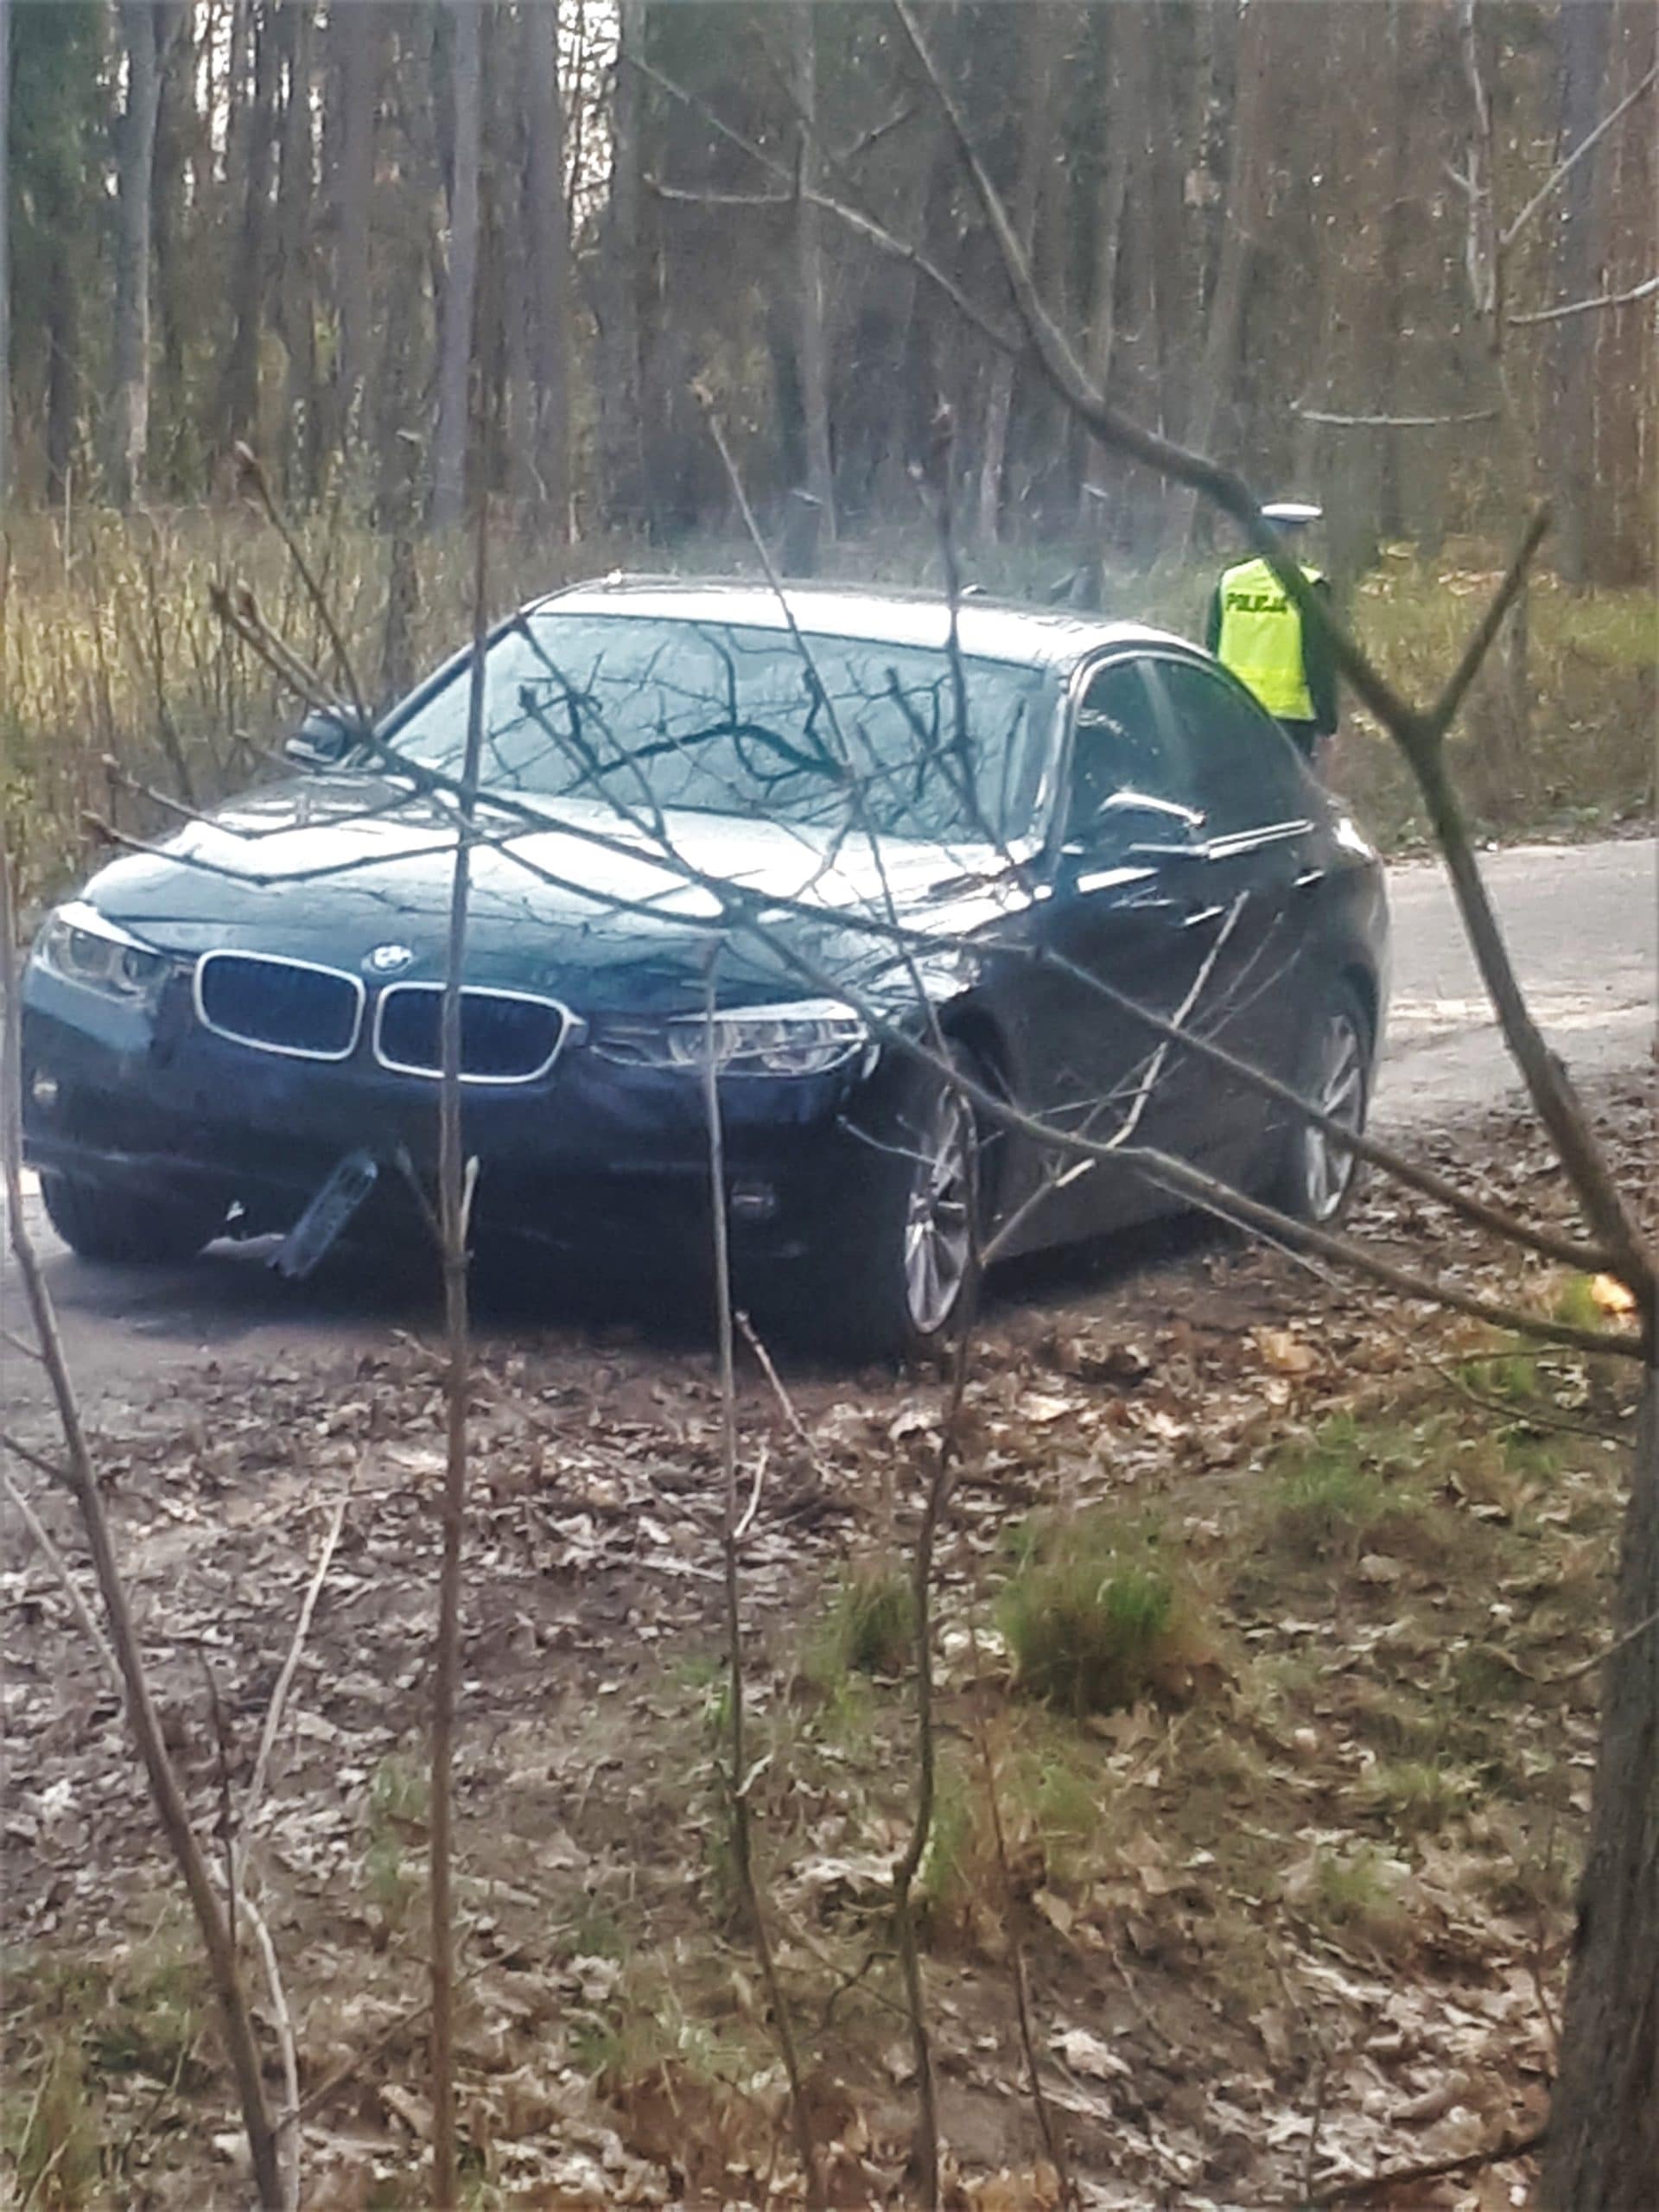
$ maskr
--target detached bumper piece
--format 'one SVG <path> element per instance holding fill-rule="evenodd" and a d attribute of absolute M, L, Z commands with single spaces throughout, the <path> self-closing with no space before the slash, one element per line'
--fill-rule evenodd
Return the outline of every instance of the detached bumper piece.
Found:
<path fill-rule="evenodd" d="M 270 1264 L 284 1280 L 301 1281 L 309 1274 L 327 1254 L 374 1189 L 378 1179 L 379 1164 L 371 1153 L 359 1149 L 341 1159 L 273 1254 Z"/>

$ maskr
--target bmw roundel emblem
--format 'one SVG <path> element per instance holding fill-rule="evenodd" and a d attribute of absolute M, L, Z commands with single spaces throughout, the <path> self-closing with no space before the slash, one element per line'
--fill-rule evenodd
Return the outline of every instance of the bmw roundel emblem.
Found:
<path fill-rule="evenodd" d="M 385 943 L 374 947 L 368 954 L 363 963 L 365 971 L 376 976 L 390 976 L 401 973 L 413 963 L 416 955 L 411 948 L 398 943 Z"/>

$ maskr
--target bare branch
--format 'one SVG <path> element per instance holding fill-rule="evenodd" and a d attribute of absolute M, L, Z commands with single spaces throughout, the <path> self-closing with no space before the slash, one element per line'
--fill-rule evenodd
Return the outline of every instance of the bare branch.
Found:
<path fill-rule="evenodd" d="M 1524 206 L 1502 234 L 1499 244 L 1505 251 L 1511 246 L 1521 232 L 1547 202 L 1577 165 L 1651 88 L 1659 79 L 1659 64 L 1655 65 L 1628 94 L 1555 168 L 1536 194 Z"/>
<path fill-rule="evenodd" d="M 439 1211 L 447 1342 L 445 1475 L 441 1503 L 442 1541 L 433 1666 L 429 1851 L 429 1928 L 432 2014 L 430 2035 L 434 2202 L 441 2212 L 454 2212 L 459 2190 L 454 2059 L 455 1948 L 453 1891 L 453 1770 L 455 1709 L 460 1668 L 460 1609 L 468 1453 L 467 1414 L 471 1370 L 467 1237 L 469 1179 L 463 1157 L 461 1084 L 462 1004 L 474 820 L 483 739 L 487 639 L 487 501 L 480 493 L 475 530 L 473 645 L 440 1024 L 439 1142 Z"/>
<path fill-rule="evenodd" d="M 1594 311 L 1616 308 L 1659 296 L 1659 275 L 1656 275 L 1626 291 L 1603 294 L 1545 309 L 1510 315 L 1507 319 L 1511 326 L 1529 326 L 1547 323 Z"/>
<path fill-rule="evenodd" d="M 1325 426 L 1392 429 L 1421 429 L 1471 424 L 1497 419 L 1501 411 L 1497 406 L 1452 414 L 1401 414 L 1335 412 L 1297 404 L 1290 410 L 1301 420 Z"/>
<path fill-rule="evenodd" d="M 734 1322 L 760 1367 L 788 1426 L 809 1457 L 818 1480 L 827 1484 L 830 1479 L 830 1471 L 780 1376 L 765 1344 L 754 1328 L 749 1315 L 740 1310 L 734 1313 Z"/>
<path fill-rule="evenodd" d="M 1302 2196 L 1296 2200 L 1298 2212 L 1353 2202 L 1414 2183 L 1477 2171 L 1489 2166 L 1525 2158 L 1541 2145 L 1546 2131 L 1541 2128 L 1524 2134 L 1506 2134 L 1485 2149 L 1443 2159 L 1382 2169 L 1371 2175 L 1340 2182 L 1313 2196 Z"/>
<path fill-rule="evenodd" d="M 226 1921 L 162 1732 L 52 1301 L 27 1223 L 22 1197 L 21 1007 L 17 978 L 10 856 L 0 824 L 0 996 L 3 1001 L 3 1047 L 0 1049 L 0 1157 L 10 1243 L 48 1377 L 64 1443 L 67 1481 L 79 1513 L 125 1694 L 126 1713 L 147 1777 L 151 1799 L 190 1899 L 222 2017 L 257 2191 L 264 2212 L 283 2212 L 282 2177 L 251 2019 Z"/>
<path fill-rule="evenodd" d="M 73 1478 L 67 1466 L 60 1461 L 54 1460 L 22 1442 L 9 1431 L 0 1431 L 0 1446 L 56 1484 L 72 1488 Z"/>
<path fill-rule="evenodd" d="M 319 1553 L 317 1562 L 302 1602 L 289 1649 L 270 1699 L 243 1811 L 244 1831 L 253 1826 L 262 1806 L 271 1756 L 315 1611 L 342 1529 L 352 1491 L 349 1487 L 338 1500 Z"/>
<path fill-rule="evenodd" d="M 1551 508 L 1545 503 L 1537 507 L 1494 597 L 1469 639 L 1456 668 L 1427 718 L 1428 728 L 1439 738 L 1449 728 L 1470 686 L 1475 680 L 1511 606 L 1523 588 L 1531 563 L 1551 524 Z"/>
<path fill-rule="evenodd" d="M 60 1582 L 78 1624 L 107 1673 L 118 1694 L 123 1692 L 122 1675 L 113 1651 L 92 1613 L 73 1573 L 28 1498 L 4 1469 L 0 1467 L 0 1483 L 38 1550 Z"/>
<path fill-rule="evenodd" d="M 1637 1623 L 1584 1662 L 1555 1674 L 1538 1678 L 1539 1687 L 1554 1688 L 1567 1685 L 1592 1673 L 1641 1637 L 1659 1627 L 1659 1612 L 1654 1612 Z"/>
<path fill-rule="evenodd" d="M 696 189 L 670 186 L 649 173 L 643 180 L 647 189 L 658 198 L 670 204 L 686 204 L 715 207 L 769 207 L 794 205 L 798 195 L 791 193 L 744 193 L 702 188 Z"/>
<path fill-rule="evenodd" d="M 284 2103 L 276 2120 L 283 2177 L 284 2212 L 301 2212 L 303 2138 L 297 2115 L 299 2102 L 299 2073 L 296 2035 L 274 1942 L 263 1912 L 252 1899 L 245 1896 L 240 1904 L 261 1959 L 283 2077 Z"/>
<path fill-rule="evenodd" d="M 1020 338 L 1006 330 L 915 245 L 897 236 L 868 215 L 812 188 L 798 185 L 793 169 L 731 128 L 712 106 L 631 51 L 626 57 L 630 67 L 696 115 L 785 186 L 780 200 L 791 201 L 798 196 L 826 211 L 884 255 L 912 268 L 950 300 L 962 315 L 1001 350 L 1017 355 L 1026 350 Z"/>
<path fill-rule="evenodd" d="M 313 573 L 302 549 L 272 494 L 264 467 L 249 446 L 238 444 L 235 455 L 243 480 L 252 485 L 265 515 L 277 532 L 294 564 L 308 597 L 320 618 L 352 703 L 356 723 L 365 728 L 371 721 L 349 652 L 334 617 L 331 602 Z"/>
<path fill-rule="evenodd" d="M 707 1135 L 720 1381 L 723 1573 L 729 1690 L 729 1788 L 733 1859 L 772 2016 L 772 2024 L 788 2083 L 792 2133 L 810 2209 L 824 2204 L 823 2184 L 813 2139 L 791 2016 L 779 1977 L 766 1913 L 753 1859 L 748 1771 L 740 1559 L 744 1516 L 740 1510 L 734 1344 L 722 1119 L 715 1043 L 715 986 L 719 947 L 715 945 L 707 966 L 702 1085 Z"/>

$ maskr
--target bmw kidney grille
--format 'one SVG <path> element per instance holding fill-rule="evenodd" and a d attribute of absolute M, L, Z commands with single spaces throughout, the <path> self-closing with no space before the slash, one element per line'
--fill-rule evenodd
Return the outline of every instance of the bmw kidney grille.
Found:
<path fill-rule="evenodd" d="M 217 951 L 205 955 L 196 967 L 194 986 L 197 1014 L 206 1027 L 224 1037 L 254 1048 L 288 1056 L 328 1061 L 346 1059 L 357 1046 L 366 996 L 363 982 L 353 976 L 311 963 L 275 957 Z"/>
<path fill-rule="evenodd" d="M 566 1039 L 572 1017 L 559 1002 L 531 995 L 474 987 L 462 990 L 461 1073 L 472 1083 L 511 1084 L 531 1082 L 550 1071 Z M 390 986 L 378 996 L 373 1027 L 373 1051 L 381 1065 L 396 1071 L 435 1077 L 442 1071 L 442 984 L 411 983 Z"/>

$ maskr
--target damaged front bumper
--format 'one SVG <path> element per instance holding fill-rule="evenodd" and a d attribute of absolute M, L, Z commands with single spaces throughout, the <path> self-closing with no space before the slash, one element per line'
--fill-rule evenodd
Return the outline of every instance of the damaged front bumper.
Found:
<path fill-rule="evenodd" d="M 363 1221 L 418 1225 L 421 1210 L 410 1180 L 430 1194 L 435 1180 L 439 1087 L 429 1077 L 388 1070 L 365 1048 L 332 1063 L 281 1056 L 221 1037 L 198 1020 L 188 977 L 177 978 L 151 1010 L 112 1005 L 35 969 L 24 984 L 22 1079 L 26 1159 L 38 1172 L 237 1211 L 234 1230 L 244 1236 L 290 1230 L 348 1157 L 373 1160 Z M 473 1217 L 475 1231 L 566 1245 L 659 1251 L 664 1238 L 707 1235 L 709 1148 L 698 1072 L 618 1064 L 589 1047 L 582 1035 L 538 1081 L 463 1088 L 463 1147 L 480 1162 Z M 857 1128 L 885 1074 L 875 1057 L 822 1074 L 733 1077 L 721 1083 L 730 1220 L 739 1253 L 761 1260 L 794 1260 L 812 1247 L 869 1154 Z"/>

